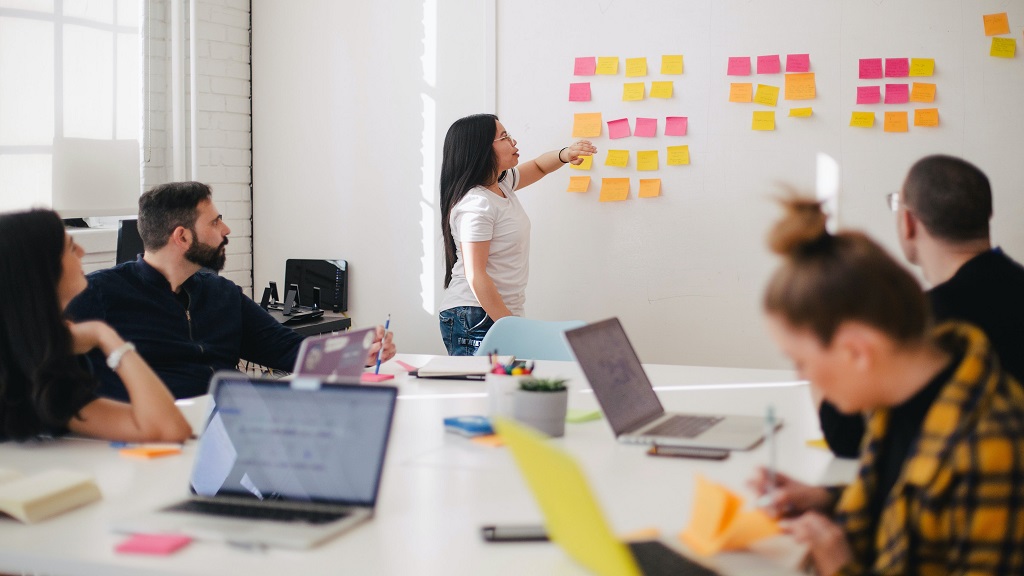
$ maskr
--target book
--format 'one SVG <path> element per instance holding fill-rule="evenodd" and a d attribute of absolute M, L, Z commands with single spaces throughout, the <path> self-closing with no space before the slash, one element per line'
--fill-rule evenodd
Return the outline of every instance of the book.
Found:
<path fill-rule="evenodd" d="M 417 370 L 416 375 L 421 378 L 467 379 L 482 380 L 493 368 L 488 356 L 436 356 Z M 498 359 L 503 365 L 512 362 L 512 356 L 499 356 Z"/>
<path fill-rule="evenodd" d="M 34 523 L 98 500 L 102 497 L 99 489 L 91 475 L 71 470 L 56 469 L 25 476 L 14 470 L 0 469 L 0 511 L 24 523 Z"/>

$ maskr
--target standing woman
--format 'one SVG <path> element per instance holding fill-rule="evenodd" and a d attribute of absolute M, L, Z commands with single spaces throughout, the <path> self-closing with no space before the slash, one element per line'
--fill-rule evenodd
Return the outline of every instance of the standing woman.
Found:
<path fill-rule="evenodd" d="M 134 350 L 108 325 L 99 321 L 72 323 L 63 320 L 63 311 L 69 301 L 87 287 L 81 263 L 83 251 L 66 232 L 59 215 L 46 209 L 0 215 L 0 440 L 23 440 L 45 435 L 59 436 L 68 432 L 110 440 L 133 441 L 185 441 L 192 432 L 164 384 Z M 101 349 L 109 366 L 119 375 L 129 391 L 130 404 L 96 397 L 96 382 L 81 355 L 95 348 Z"/>
<path fill-rule="evenodd" d="M 519 163 L 519 151 L 516 140 L 510 136 L 496 116 L 489 114 L 477 114 L 457 120 L 448 130 L 444 145 L 440 182 L 441 202 L 441 222 L 446 261 L 445 292 L 439 317 L 442 337 L 449 355 L 473 355 L 490 326 L 500 318 L 512 315 L 523 316 L 529 265 L 530 222 L 515 192 L 569 163 L 579 165 L 585 156 L 594 154 L 597 150 L 589 141 L 581 140 L 557 151 L 548 152 L 516 168 Z"/>

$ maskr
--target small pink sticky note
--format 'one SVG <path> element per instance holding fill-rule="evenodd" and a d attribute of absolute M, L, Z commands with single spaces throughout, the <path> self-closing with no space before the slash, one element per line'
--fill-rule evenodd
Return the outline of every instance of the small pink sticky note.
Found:
<path fill-rule="evenodd" d="M 885 77 L 905 77 L 909 76 L 909 58 L 885 58 Z"/>
<path fill-rule="evenodd" d="M 577 57 L 575 60 L 574 75 L 579 76 L 590 76 L 595 75 L 596 69 L 596 57 Z"/>
<path fill-rule="evenodd" d="M 907 103 L 909 100 L 909 84 L 886 84 L 884 103 L 887 104 L 898 104 Z"/>
<path fill-rule="evenodd" d="M 778 55 L 766 55 L 757 57 L 757 74 L 776 74 L 781 71 L 780 56 Z"/>
<path fill-rule="evenodd" d="M 878 104 L 881 100 L 881 91 L 879 86 L 859 86 L 857 89 L 857 97 L 856 104 Z"/>
<path fill-rule="evenodd" d="M 380 373 L 376 374 L 370 373 L 362 373 L 359 381 L 366 383 L 377 383 L 393 379 L 395 376 L 392 374 L 388 374 Z"/>
<path fill-rule="evenodd" d="M 751 73 L 751 63 L 749 57 L 728 57 L 728 68 L 727 75 L 732 76 L 749 76 Z"/>
<path fill-rule="evenodd" d="M 656 118 L 642 118 L 638 117 L 635 121 L 635 128 L 634 135 L 638 137 L 655 137 L 657 133 L 657 126 L 658 122 Z"/>
<path fill-rule="evenodd" d="M 786 72 L 810 72 L 810 63 L 809 54 L 804 54 L 791 54 L 787 55 L 786 68 Z"/>
<path fill-rule="evenodd" d="M 672 136 L 684 136 L 687 134 L 688 126 L 688 117 L 670 117 L 666 117 L 666 122 L 665 135 Z"/>
<path fill-rule="evenodd" d="M 192 538 L 184 535 L 162 534 L 136 534 L 117 545 L 115 549 L 118 553 L 155 555 L 166 556 L 178 550 L 191 542 Z"/>
<path fill-rule="evenodd" d="M 609 131 L 609 139 L 616 139 L 630 136 L 631 134 L 628 119 L 624 118 L 620 119 L 614 120 L 607 122 Z"/>
<path fill-rule="evenodd" d="M 419 369 L 417 367 L 397 359 L 393 361 L 403 369 L 409 372 L 413 372 Z"/>
<path fill-rule="evenodd" d="M 579 102 L 591 100 L 591 86 L 589 82 L 584 82 L 582 83 L 570 83 L 569 100 Z"/>
<path fill-rule="evenodd" d="M 859 79 L 876 79 L 883 78 L 883 73 L 882 58 L 871 58 L 867 59 L 859 59 Z"/>

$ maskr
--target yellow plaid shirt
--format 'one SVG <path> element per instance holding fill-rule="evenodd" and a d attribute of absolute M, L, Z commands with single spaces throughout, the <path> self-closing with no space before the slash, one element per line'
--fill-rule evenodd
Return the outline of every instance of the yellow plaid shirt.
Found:
<path fill-rule="evenodd" d="M 835 517 L 845 532 L 855 558 L 839 574 L 910 574 L 933 575 L 964 574 L 1024 574 L 1024 388 L 1002 372 L 982 331 L 970 325 L 950 322 L 936 328 L 933 335 L 942 348 L 963 359 L 926 414 L 919 439 L 912 446 L 898 478 L 885 501 L 877 526 L 872 520 L 869 509 L 870 496 L 878 483 L 876 463 L 881 442 L 888 428 L 888 409 L 878 410 L 871 416 L 857 480 L 845 489 L 836 506 Z"/>

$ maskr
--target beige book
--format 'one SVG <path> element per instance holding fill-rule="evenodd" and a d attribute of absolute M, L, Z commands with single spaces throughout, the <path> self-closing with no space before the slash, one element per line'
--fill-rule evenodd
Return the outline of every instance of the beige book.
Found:
<path fill-rule="evenodd" d="M 424 378 L 482 379 L 493 367 L 488 356 L 435 356 L 417 371 L 417 377 Z M 499 356 L 498 361 L 503 364 L 511 363 L 515 358 L 511 356 Z"/>
<path fill-rule="evenodd" d="M 25 523 L 34 523 L 78 507 L 101 499 L 101 494 L 91 475 L 75 471 L 57 469 L 26 476 L 12 470 L 0 469 L 0 511 Z"/>

